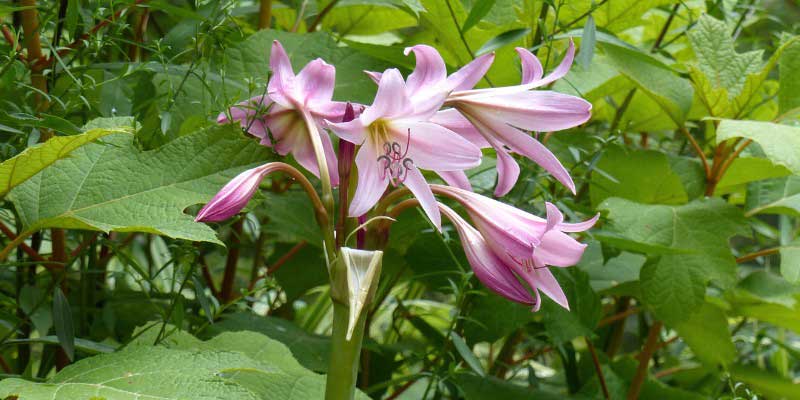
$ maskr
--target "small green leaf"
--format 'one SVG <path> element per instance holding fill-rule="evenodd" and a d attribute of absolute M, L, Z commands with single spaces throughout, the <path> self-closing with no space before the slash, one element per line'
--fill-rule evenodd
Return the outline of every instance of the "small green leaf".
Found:
<path fill-rule="evenodd" d="M 577 56 L 578 64 L 584 69 L 588 69 L 591 64 L 595 49 L 596 33 L 596 28 L 594 18 L 590 15 L 586 21 L 581 39 L 580 49 Z"/>
<path fill-rule="evenodd" d="M 782 399 L 800 399 L 800 386 L 790 380 L 771 373 L 753 366 L 748 366 L 740 364 L 730 366 L 729 370 L 733 378 L 746 383 L 765 395 L 769 398 Z"/>
<path fill-rule="evenodd" d="M 195 291 L 195 295 L 202 308 L 206 318 L 210 324 L 213 324 L 214 315 L 212 311 L 210 302 L 207 296 L 205 291 L 205 287 L 202 283 L 196 276 L 192 276 Z"/>
<path fill-rule="evenodd" d="M 75 340 L 72 315 L 68 301 L 66 297 L 59 287 L 56 287 L 53 298 L 53 316 L 55 329 L 58 341 L 70 360 L 74 360 L 75 344 Z"/>
<path fill-rule="evenodd" d="M 470 348 L 466 343 L 462 337 L 455 332 L 451 332 L 451 338 L 454 345 L 456 349 L 461 356 L 470 368 L 481 377 L 486 377 L 486 372 L 484 371 L 479 359 L 475 355 Z"/>
<path fill-rule="evenodd" d="M 74 345 L 75 349 L 86 354 L 92 355 L 106 353 L 110 353 L 115 351 L 115 347 L 85 339 L 75 338 L 74 341 Z M 61 340 L 56 336 L 44 336 L 42 337 L 27 339 L 15 339 L 7 340 L 4 344 L 10 345 L 15 344 L 25 344 L 40 343 L 52 345 L 61 345 Z"/>
<path fill-rule="evenodd" d="M 477 56 L 488 53 L 514 42 L 528 34 L 530 32 L 530 28 L 517 28 L 519 29 L 514 29 L 504 32 L 488 41 L 474 54 Z"/>
<path fill-rule="evenodd" d="M 775 164 L 784 166 L 795 174 L 800 174 L 800 128 L 791 126 L 768 122 L 740 120 L 729 120 L 725 119 L 720 122 L 716 137 L 717 144 L 732 138 L 743 138 L 750 139 L 759 144 L 767 157 Z"/>
<path fill-rule="evenodd" d="M 462 33 L 467 31 L 474 26 L 483 19 L 484 16 L 486 16 L 495 4 L 497 0 L 478 0 L 473 4 L 471 9 L 464 23 L 461 28 Z"/>
<path fill-rule="evenodd" d="M 736 352 L 728 326 L 727 318 L 722 310 L 708 302 L 704 302 L 697 311 L 692 313 L 686 318 L 673 325 L 681 337 L 690 347 L 698 359 L 712 367 L 719 365 L 727 365 L 734 361 Z"/>

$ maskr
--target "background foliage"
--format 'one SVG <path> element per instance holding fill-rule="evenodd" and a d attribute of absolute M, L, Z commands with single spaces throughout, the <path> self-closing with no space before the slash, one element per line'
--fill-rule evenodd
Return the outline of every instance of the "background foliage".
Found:
<path fill-rule="evenodd" d="M 579 192 L 573 196 L 525 159 L 519 184 L 503 201 L 543 216 L 544 200 L 556 203 L 574 221 L 601 211 L 601 222 L 582 239 L 590 245 L 578 267 L 554 271 L 570 301 L 570 312 L 548 301 L 537 314 L 488 292 L 471 274 L 453 229 L 439 235 L 417 212 L 406 212 L 393 226 L 376 304 L 370 311 L 359 380 L 360 399 L 488 398 L 800 399 L 800 69 L 800 6 L 793 0 L 410 0 L 58 1 L 0 1 L 0 51 L 0 223 L 9 257 L 0 268 L 0 399 L 146 398 L 309 399 L 323 396 L 331 313 L 320 238 L 310 205 L 292 181 L 272 177 L 242 216 L 211 226 L 195 223 L 192 216 L 231 176 L 277 156 L 235 128 L 215 126 L 215 116 L 233 103 L 263 93 L 269 76 L 268 53 L 273 39 L 281 40 L 296 68 L 319 56 L 337 67 L 336 99 L 370 103 L 376 87 L 361 71 L 397 66 L 407 73 L 415 62 L 402 49 L 417 42 L 435 46 L 453 71 L 480 54 L 495 50 L 497 59 L 480 86 L 511 85 L 520 81 L 514 46 L 532 48 L 549 71 L 561 58 L 569 36 L 580 45 L 576 66 L 552 88 L 593 102 L 593 119 L 572 131 L 539 135 L 572 172 Z M 490 195 L 496 178 L 488 154 L 484 165 L 469 172 L 475 190 Z"/>

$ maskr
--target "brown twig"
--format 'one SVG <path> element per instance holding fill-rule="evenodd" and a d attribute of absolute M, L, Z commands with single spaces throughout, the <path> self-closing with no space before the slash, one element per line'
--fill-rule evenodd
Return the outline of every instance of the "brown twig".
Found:
<path fill-rule="evenodd" d="M 57 53 L 46 58 L 41 55 L 41 49 L 36 57 L 31 56 L 29 49 L 29 57 L 33 63 L 32 68 L 40 71 L 52 65 L 56 60 L 56 54 L 58 57 L 62 57 L 70 52 L 79 48 L 93 35 L 103 28 L 119 18 L 122 14 L 130 8 L 138 5 L 147 1 L 148 0 L 134 0 L 134 2 L 128 6 L 124 7 L 117 11 L 110 17 L 99 22 L 86 33 L 77 38 L 71 43 L 55 52 Z M 23 0 L 26 1 L 31 1 L 35 3 L 35 0 Z"/>
<path fill-rule="evenodd" d="M 606 326 L 612 323 L 626 318 L 631 315 L 633 315 L 641 311 L 638 307 L 633 307 L 625 310 L 614 315 L 605 318 L 600 320 L 597 325 L 598 328 Z"/>
<path fill-rule="evenodd" d="M 212 273 L 211 275 L 210 269 L 204 255 L 201 253 L 198 258 L 199 263 L 201 267 L 201 274 L 204 280 L 206 285 L 209 289 L 214 297 L 219 300 L 220 298 L 220 294 L 214 283 Z"/>
<path fill-rule="evenodd" d="M 759 257 L 777 254 L 781 248 L 775 247 L 774 248 L 770 248 L 751 253 L 745 255 L 737 258 L 736 261 L 738 263 L 742 263 L 750 261 L 755 259 Z"/>
<path fill-rule="evenodd" d="M 752 143 L 752 139 L 745 139 L 739 147 L 728 156 L 724 160 L 716 170 L 713 176 L 713 179 L 709 181 L 709 184 L 707 185 L 705 194 L 709 196 L 713 195 L 717 185 L 722 179 L 734 160 Z"/>
<path fill-rule="evenodd" d="M 265 29 L 269 29 L 271 25 L 272 9 L 272 0 L 260 0 L 259 5 L 259 21 L 258 26 L 259 30 Z"/>
<path fill-rule="evenodd" d="M 81 242 L 70 254 L 70 258 L 75 258 L 84 250 L 90 245 L 95 242 L 99 235 L 99 233 L 94 233 L 88 238 Z"/>
<path fill-rule="evenodd" d="M 711 177 L 711 170 L 707 159 L 700 145 L 686 127 L 680 124 L 679 130 L 684 134 L 691 145 L 700 158 L 703 166 L 706 177 Z"/>
<path fill-rule="evenodd" d="M 240 252 L 243 229 L 244 218 L 241 218 L 232 224 L 231 232 L 229 239 L 228 251 L 223 278 L 220 291 L 220 301 L 224 303 L 229 303 L 233 298 L 233 291 Z"/>
<path fill-rule="evenodd" d="M 627 395 L 627 400 L 637 400 L 647 375 L 649 362 L 656 350 L 659 334 L 663 325 L 661 321 L 657 321 L 650 327 L 645 344 L 642 351 L 638 357 L 639 359 L 639 363 Z"/>
<path fill-rule="evenodd" d="M 308 27 L 306 32 L 311 32 L 315 31 L 317 27 L 328 13 L 335 7 L 339 0 L 331 0 L 326 6 L 316 17 Z"/>
<path fill-rule="evenodd" d="M 681 366 L 674 366 L 676 367 L 667 368 L 663 370 L 656 372 L 653 376 L 658 379 L 665 377 L 684 370 L 685 368 Z"/>
<path fill-rule="evenodd" d="M 588 337 L 584 337 L 586 343 L 590 353 L 600 385 L 605 399 L 608 400 L 611 398 L 610 397 L 607 386 L 601 366 L 593 343 Z"/>
<path fill-rule="evenodd" d="M 39 255 L 37 251 L 26 244 L 25 245 L 24 241 L 19 244 L 19 247 L 35 261 L 40 262 L 46 261 L 45 259 Z M 4 224 L 0 221 L 0 231 L 9 238 L 12 242 L 16 240 L 17 236 Z"/>
<path fill-rule="evenodd" d="M 249 283 L 248 290 L 251 291 L 254 289 L 256 282 L 267 277 L 271 275 L 275 272 L 283 265 L 290 260 L 303 248 L 308 244 L 304 239 L 296 244 L 276 261 L 273 265 L 269 267 L 265 273 L 258 276 Z"/>

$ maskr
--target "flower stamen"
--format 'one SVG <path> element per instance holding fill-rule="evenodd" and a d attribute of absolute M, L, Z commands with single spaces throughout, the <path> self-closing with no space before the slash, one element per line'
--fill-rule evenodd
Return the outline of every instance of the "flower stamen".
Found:
<path fill-rule="evenodd" d="M 404 152 L 400 143 L 394 142 L 386 142 L 383 144 L 384 154 L 377 158 L 377 162 L 382 163 L 381 179 L 385 179 L 388 176 L 392 185 L 396 187 L 406 179 L 409 170 L 414 167 L 414 163 L 412 159 L 407 157 L 410 145 L 410 139 L 411 133 L 409 128 L 408 133 L 406 146 Z"/>

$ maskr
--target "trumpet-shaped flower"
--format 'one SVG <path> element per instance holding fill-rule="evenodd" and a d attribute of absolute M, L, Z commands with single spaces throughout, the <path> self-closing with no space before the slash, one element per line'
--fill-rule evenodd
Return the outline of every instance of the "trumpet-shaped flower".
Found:
<path fill-rule="evenodd" d="M 280 168 L 280 163 L 270 163 L 244 171 L 227 183 L 199 212 L 195 219 L 198 222 L 215 222 L 227 219 L 237 214 L 244 208 L 259 186 L 264 177 Z"/>
<path fill-rule="evenodd" d="M 564 76 L 569 70 L 574 58 L 574 46 L 571 40 L 567 53 L 559 66 L 549 76 L 543 77 L 543 68 L 537 58 L 526 49 L 517 48 L 522 62 L 522 84 L 514 86 L 484 89 L 471 89 L 487 71 L 493 60 L 493 55 L 483 55 L 448 77 L 443 59 L 433 47 L 420 45 L 406 49 L 406 54 L 413 51 L 416 57 L 416 66 L 408 81 L 413 102 L 422 110 L 430 110 L 430 100 L 446 96 L 445 106 L 453 107 L 458 113 L 442 110 L 432 116 L 432 121 L 457 132 L 480 147 L 493 147 L 497 154 L 498 183 L 494 195 L 501 196 L 507 194 L 516 182 L 520 171 L 519 166 L 510 153 L 518 153 L 537 163 L 573 192 L 575 188 L 569 173 L 555 156 L 543 145 L 524 131 L 554 131 L 574 127 L 588 120 L 590 116 L 591 104 L 580 98 L 549 91 L 531 91 L 530 89 L 546 85 Z M 441 175 L 448 184 L 463 188 L 469 187 L 463 172 L 449 172 Z M 369 73 L 373 79 L 379 78 L 381 74 Z M 482 140 L 474 140 L 476 135 L 482 136 Z"/>
<path fill-rule="evenodd" d="M 578 263 L 586 246 L 569 236 L 564 232 L 580 232 L 589 229 L 597 220 L 598 216 L 584 222 L 573 224 L 563 222 L 563 214 L 552 204 L 546 203 L 547 218 L 543 219 L 508 205 L 472 192 L 454 187 L 435 185 L 436 192 L 450 197 L 463 205 L 475 226 L 498 259 L 511 268 L 532 287 L 540 290 L 559 304 L 568 307 L 566 298 L 551 273 L 547 270 L 546 266 L 568 267 Z"/>
<path fill-rule="evenodd" d="M 320 59 L 312 60 L 295 76 L 286 52 L 278 41 L 274 41 L 270 58 L 270 64 L 273 74 L 269 82 L 267 96 L 258 96 L 231 108 L 230 115 L 234 121 L 238 121 L 251 134 L 261 139 L 263 145 L 273 145 L 269 135 L 271 133 L 276 152 L 281 155 L 292 154 L 299 164 L 317 176 L 320 176 L 310 130 L 305 121 L 311 121 L 318 126 L 315 130 L 321 141 L 331 180 L 334 186 L 338 184 L 337 162 L 330 137 L 322 131 L 323 120 L 341 118 L 345 110 L 346 103 L 331 101 L 334 87 L 335 75 L 335 67 Z M 229 122 L 227 115 L 221 114 L 218 118 L 219 123 Z"/>
<path fill-rule="evenodd" d="M 517 278 L 512 269 L 500 258 L 495 254 L 481 234 L 473 227 L 451 209 L 440 203 L 441 212 L 453 223 L 457 230 L 468 261 L 477 278 L 489 289 L 512 301 L 532 306 L 534 311 L 538 310 L 540 303 L 540 298 L 538 290 L 533 290 L 535 298 L 530 292 Z"/>
<path fill-rule="evenodd" d="M 457 134 L 441 126 L 428 121 L 430 112 L 416 107 L 411 101 L 406 84 L 398 70 L 390 69 L 381 75 L 375 101 L 361 113 L 359 117 L 349 122 L 337 123 L 328 121 L 328 126 L 342 139 L 361 146 L 355 159 L 358 170 L 358 185 L 350 205 L 349 214 L 353 216 L 361 216 L 374 206 L 389 185 L 406 185 L 419 200 L 424 210 L 435 225 L 440 226 L 440 213 L 431 190 L 419 169 L 439 171 L 459 171 L 480 165 L 481 150 Z"/>

